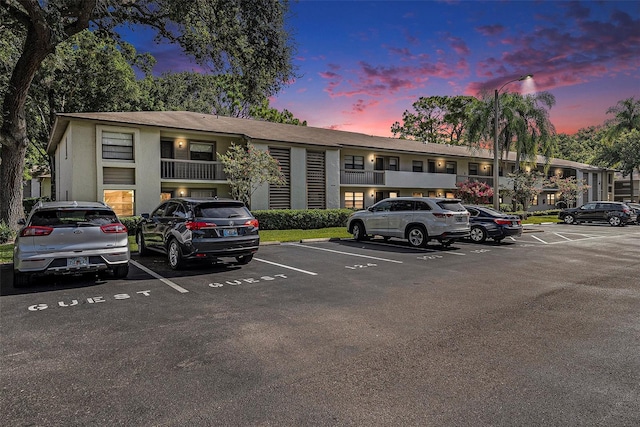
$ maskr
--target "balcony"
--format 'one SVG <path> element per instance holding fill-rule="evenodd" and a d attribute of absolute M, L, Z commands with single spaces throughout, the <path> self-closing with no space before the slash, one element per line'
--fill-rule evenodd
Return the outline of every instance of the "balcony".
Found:
<path fill-rule="evenodd" d="M 341 170 L 340 183 L 342 185 L 385 185 L 385 171 L 374 171 L 354 170 L 348 169 L 350 170 Z"/>
<path fill-rule="evenodd" d="M 223 170 L 223 166 L 221 162 L 166 159 L 161 159 L 161 179 L 172 179 L 198 181 L 223 181 L 227 179 L 226 175 Z"/>

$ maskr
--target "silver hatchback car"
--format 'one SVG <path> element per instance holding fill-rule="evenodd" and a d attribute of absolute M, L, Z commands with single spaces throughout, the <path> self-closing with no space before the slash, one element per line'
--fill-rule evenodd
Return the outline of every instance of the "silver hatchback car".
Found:
<path fill-rule="evenodd" d="M 120 221 L 112 209 L 103 203 L 75 201 L 71 202 L 41 202 L 35 205 L 27 220 L 19 221 L 23 226 L 16 239 L 14 249 L 14 287 L 28 285 L 32 275 L 67 274 L 104 271 L 111 271 L 115 277 L 122 278 L 128 275 L 130 255 L 128 243 L 127 229 Z"/>
<path fill-rule="evenodd" d="M 399 197 L 385 199 L 364 210 L 353 213 L 348 219 L 347 228 L 356 240 L 362 240 L 374 235 L 378 235 L 387 239 L 393 237 L 407 240 L 412 247 L 424 247 L 431 239 L 435 239 L 445 247 L 460 239 L 470 236 L 469 212 L 463 207 L 458 199 L 454 199 L 419 197 Z"/>

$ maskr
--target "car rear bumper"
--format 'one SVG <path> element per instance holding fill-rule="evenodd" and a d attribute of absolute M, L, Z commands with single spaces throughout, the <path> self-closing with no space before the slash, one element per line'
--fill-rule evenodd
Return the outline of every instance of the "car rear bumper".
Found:
<path fill-rule="evenodd" d="M 523 231 L 522 227 L 515 228 L 509 227 L 503 227 L 492 230 L 488 230 L 488 234 L 490 238 L 503 237 L 520 237 Z"/>
<path fill-rule="evenodd" d="M 23 253 L 17 252 L 14 258 L 14 271 L 22 273 L 45 274 L 72 274 L 97 271 L 108 270 L 119 265 L 127 264 L 130 258 L 129 247 L 124 248 L 114 248 L 107 250 L 96 252 L 95 251 L 78 253 L 79 252 L 61 252 L 53 254 Z"/>
<path fill-rule="evenodd" d="M 183 249 L 183 258 L 188 259 L 217 258 L 228 257 L 234 257 L 248 255 L 257 252 L 260 240 L 258 236 L 252 236 L 249 238 L 237 239 L 239 238 L 227 239 L 220 238 L 214 239 L 202 239 L 193 241 L 190 245 L 186 245 Z"/>

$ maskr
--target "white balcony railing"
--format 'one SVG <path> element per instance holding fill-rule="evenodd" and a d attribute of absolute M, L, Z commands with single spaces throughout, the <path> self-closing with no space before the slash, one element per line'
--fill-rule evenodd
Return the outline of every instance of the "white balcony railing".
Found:
<path fill-rule="evenodd" d="M 222 162 L 200 161 L 169 159 L 161 159 L 161 179 L 195 180 L 218 181 L 227 179 L 226 175 L 223 170 Z"/>

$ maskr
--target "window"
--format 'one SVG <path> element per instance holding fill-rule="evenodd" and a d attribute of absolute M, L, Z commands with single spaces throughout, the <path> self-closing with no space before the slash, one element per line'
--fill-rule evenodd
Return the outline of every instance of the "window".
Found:
<path fill-rule="evenodd" d="M 104 190 L 103 195 L 103 199 L 106 204 L 111 207 L 118 216 L 134 216 L 134 190 Z"/>
<path fill-rule="evenodd" d="M 536 193 L 533 198 L 532 205 L 538 205 L 538 196 Z"/>
<path fill-rule="evenodd" d="M 214 149 L 213 151 L 214 144 L 208 143 L 190 142 L 190 160 L 209 161 L 214 161 Z"/>
<path fill-rule="evenodd" d="M 349 169 L 364 170 L 364 157 L 362 156 L 357 156 L 347 155 L 344 159 L 344 167 L 345 169 Z"/>
<path fill-rule="evenodd" d="M 457 162 L 448 161 L 445 165 L 447 174 L 456 174 L 456 168 L 457 170 L 456 163 Z"/>
<path fill-rule="evenodd" d="M 436 173 L 436 162 L 433 160 L 428 160 L 428 172 L 431 173 Z"/>
<path fill-rule="evenodd" d="M 478 175 L 478 171 L 479 165 L 476 163 L 469 163 L 469 175 Z"/>
<path fill-rule="evenodd" d="M 395 198 L 399 197 L 399 192 L 395 191 L 390 191 L 389 194 L 389 198 Z"/>
<path fill-rule="evenodd" d="M 384 202 L 379 203 L 374 207 L 373 211 L 378 212 L 390 211 L 391 202 L 390 201 L 386 201 Z"/>
<path fill-rule="evenodd" d="M 190 195 L 190 196 L 195 198 L 216 197 L 217 195 L 217 190 L 215 189 L 213 190 L 191 190 Z"/>
<path fill-rule="evenodd" d="M 399 169 L 399 158 L 395 157 L 390 157 L 389 160 L 388 170 L 394 171 L 398 171 Z"/>
<path fill-rule="evenodd" d="M 364 192 L 345 192 L 344 201 L 345 208 L 351 208 L 364 209 Z"/>
<path fill-rule="evenodd" d="M 413 201 L 407 200 L 400 200 L 396 201 L 393 201 L 391 205 L 391 211 L 412 211 L 413 209 Z"/>
<path fill-rule="evenodd" d="M 423 197 L 423 193 L 421 192 L 413 192 L 412 195 L 412 197 Z"/>
<path fill-rule="evenodd" d="M 133 139 L 133 133 L 106 132 L 102 132 L 102 159 L 129 160 L 134 160 Z"/>
<path fill-rule="evenodd" d="M 415 204 L 415 210 L 422 211 L 426 211 L 431 210 L 431 208 L 428 203 L 420 201 L 416 201 Z"/>
<path fill-rule="evenodd" d="M 413 172 L 423 172 L 423 162 L 414 160 L 412 163 L 413 164 L 412 169 L 413 167 Z"/>
<path fill-rule="evenodd" d="M 547 194 L 546 195 L 546 204 L 550 205 L 554 205 L 555 203 L 555 193 L 549 193 Z"/>

